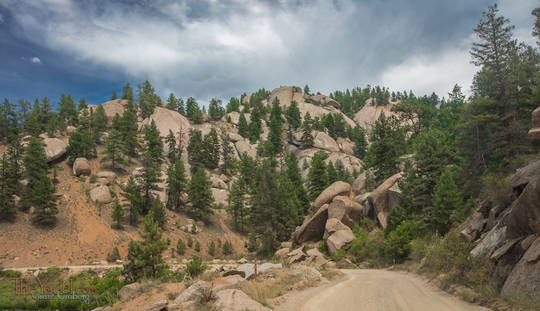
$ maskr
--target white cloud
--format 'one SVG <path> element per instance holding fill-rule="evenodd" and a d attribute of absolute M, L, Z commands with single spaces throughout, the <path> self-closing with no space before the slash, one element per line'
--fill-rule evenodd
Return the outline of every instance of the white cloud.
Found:
<path fill-rule="evenodd" d="M 34 63 L 35 64 L 41 64 L 41 62 L 40 58 L 36 57 L 32 57 L 31 59 L 30 57 L 30 62 Z"/>
<path fill-rule="evenodd" d="M 471 39 L 467 39 L 459 44 L 450 46 L 439 54 L 424 54 L 411 56 L 399 65 L 390 67 L 382 73 L 380 80 L 381 84 L 387 86 L 393 90 L 407 91 L 411 90 L 418 95 L 428 95 L 434 92 L 440 96 L 446 96 L 452 90 L 455 84 L 459 84 L 467 95 L 470 95 L 470 88 L 473 77 L 477 69 L 474 65 L 470 63 L 471 57 L 469 53 L 469 48 L 471 45 Z"/>
<path fill-rule="evenodd" d="M 453 25 L 441 25 L 431 12 L 419 10 L 431 6 L 432 2 L 428 1 L 400 7 L 386 2 L 374 3 L 349 0 L 316 0 L 307 4 L 295 1 L 284 1 L 274 4 L 264 1 L 226 0 L 175 1 L 161 0 L 146 2 L 146 7 L 109 2 L 103 8 L 88 2 L 84 7 L 71 0 L 6 0 L 13 17 L 22 28 L 28 40 L 79 61 L 124 74 L 136 81 L 150 79 L 158 91 L 172 90 L 181 97 L 194 96 L 203 100 L 216 96 L 222 98 L 256 90 L 260 87 L 272 88 L 282 85 L 300 85 L 309 84 L 312 90 L 326 93 L 336 90 L 380 82 L 394 89 L 413 89 L 417 94 L 437 92 L 444 96 L 456 82 L 468 89 L 475 69 L 469 63 L 470 42 L 464 41 L 480 17 L 479 4 L 468 17 L 449 19 Z M 461 2 L 462 11 L 446 12 L 458 6 L 452 0 L 435 5 L 435 9 L 453 17 L 471 6 L 467 1 Z M 467 33 L 453 33 L 457 28 L 466 29 Z M 453 27 L 455 23 L 465 23 L 466 27 Z"/>

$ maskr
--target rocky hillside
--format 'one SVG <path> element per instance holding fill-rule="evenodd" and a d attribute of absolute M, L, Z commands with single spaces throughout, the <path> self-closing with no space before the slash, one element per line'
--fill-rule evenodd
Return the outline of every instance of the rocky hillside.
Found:
<path fill-rule="evenodd" d="M 0 242 L 3 246 L 0 256 L 3 267 L 47 266 L 52 265 L 72 265 L 103 261 L 114 247 L 118 247 L 123 258 L 126 254 L 129 240 L 138 239 L 137 227 L 125 226 L 124 230 L 111 229 L 111 212 L 114 199 L 119 198 L 121 203 L 125 203 L 121 188 L 131 176 L 136 176 L 142 170 L 137 161 L 119 171 L 111 169 L 107 162 L 102 162 L 103 147 L 98 147 L 98 157 L 92 159 L 78 158 L 71 167 L 67 161 L 66 150 L 70 136 L 77 128 L 73 126 L 68 126 L 65 132 L 49 137 L 45 134 L 41 135 L 48 163 L 56 171 L 58 181 L 56 194 L 59 199 L 57 225 L 51 229 L 41 229 L 32 225 L 30 214 L 20 213 L 14 222 L 6 222 L 0 229 Z M 188 148 L 191 130 L 200 130 L 204 136 L 214 129 L 229 135 L 234 147 L 234 159 L 238 160 L 243 153 L 253 158 L 259 157 L 257 150 L 260 141 L 267 139 L 269 131 L 268 120 L 263 120 L 261 140 L 254 143 L 238 134 L 239 113 L 235 111 L 225 114 L 221 120 L 196 124 L 176 111 L 158 105 L 148 118 L 138 118 L 139 131 L 154 121 L 163 139 L 172 131 L 179 146 L 183 146 L 182 159 L 189 179 L 190 166 Z M 227 240 L 233 243 L 235 253 L 245 253 L 246 236 L 232 230 L 231 218 L 224 209 L 217 209 L 210 226 L 190 219 L 184 214 L 166 211 L 165 235 L 171 240 L 170 251 L 164 254 L 169 257 L 179 238 L 185 240 L 190 236 L 201 243 L 202 253 L 206 253 L 210 241 Z M 358 174 L 363 168 L 363 162 L 353 155 L 354 143 L 348 138 L 338 137 L 336 141 L 324 131 L 312 130 L 313 144 L 308 149 L 300 145 L 301 129 L 293 131 L 291 139 L 286 139 L 287 124 L 282 132 L 286 142 L 284 150 L 295 153 L 301 165 L 301 173 L 306 181 L 312 156 L 318 151 L 324 151 L 328 154 L 325 163 L 341 161 L 348 172 Z M 268 107 L 277 98 L 284 109 L 295 100 L 303 118 L 308 112 L 313 119 L 321 120 L 327 114 L 340 115 L 349 127 L 357 126 L 356 122 L 341 112 L 339 103 L 325 95 L 307 95 L 298 87 L 281 87 L 272 91 L 262 103 Z M 234 178 L 227 177 L 218 170 L 207 170 L 211 183 L 211 189 L 216 205 L 223 207 L 227 206 L 230 186 Z M 102 104 L 109 127 L 115 117 L 124 114 L 128 100 L 112 100 Z M 153 191 L 163 204 L 167 204 L 166 164 L 161 169 L 161 191 Z M 374 123 L 376 116 L 369 114 L 363 117 L 360 111 L 358 117 Z M 196 234 L 188 233 L 186 227 L 191 228 L 193 223 L 201 231 Z M 98 106 L 88 105 L 90 112 L 95 113 Z M 245 96 L 243 101 L 248 103 L 250 96 Z M 249 123 L 250 114 L 245 112 L 245 116 Z M 186 257 L 194 251 L 188 249 Z M 166 144 L 164 153 L 169 152 Z M 124 214 L 129 212 L 125 207 Z"/>

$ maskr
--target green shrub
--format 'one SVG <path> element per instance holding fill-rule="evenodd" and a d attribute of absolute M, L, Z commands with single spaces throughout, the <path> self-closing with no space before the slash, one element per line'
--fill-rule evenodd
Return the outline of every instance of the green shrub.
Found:
<path fill-rule="evenodd" d="M 353 262 L 357 264 L 364 262 L 368 262 L 371 266 L 380 267 L 389 261 L 385 257 L 385 251 L 384 236 L 383 231 L 377 230 L 370 233 L 366 230 L 357 226 L 354 228 L 355 238 L 349 245 L 348 252 Z"/>
<path fill-rule="evenodd" d="M 200 250 L 200 244 L 197 240 L 195 243 L 194 249 L 196 252 L 200 252 L 201 248 Z"/>
<path fill-rule="evenodd" d="M 216 255 L 216 247 L 214 241 L 211 241 L 208 248 L 208 254 L 213 257 Z"/>
<path fill-rule="evenodd" d="M 203 263 L 201 257 L 197 255 L 193 255 L 192 259 L 186 264 L 186 266 L 185 270 L 188 275 L 193 278 L 200 275 L 205 271 L 207 267 Z"/>
<path fill-rule="evenodd" d="M 97 175 L 93 174 L 89 177 L 89 182 L 91 183 L 95 183 L 97 180 Z"/>
<path fill-rule="evenodd" d="M 191 248 L 193 244 L 193 240 L 191 236 L 188 236 L 187 240 L 187 244 L 189 248 L 190 247 Z"/>
<path fill-rule="evenodd" d="M 179 239 L 177 243 L 177 245 L 176 250 L 179 255 L 183 255 L 185 253 L 186 247 L 186 246 L 182 239 Z"/>
<path fill-rule="evenodd" d="M 223 254 L 226 255 L 231 255 L 233 252 L 232 242 L 226 241 L 223 244 Z"/>
<path fill-rule="evenodd" d="M 404 261 L 408 257 L 410 250 L 410 242 L 421 234 L 421 221 L 411 221 L 407 220 L 402 222 L 397 228 L 388 235 L 385 241 L 385 256 L 393 263 L 400 263 Z"/>

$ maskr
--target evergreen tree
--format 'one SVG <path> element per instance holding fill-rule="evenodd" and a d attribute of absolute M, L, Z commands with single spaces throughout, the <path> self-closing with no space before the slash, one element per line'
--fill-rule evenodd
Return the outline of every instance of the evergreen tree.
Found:
<path fill-rule="evenodd" d="M 134 282 L 144 278 L 158 278 L 162 276 L 167 272 L 168 268 L 162 257 L 162 252 L 167 249 L 168 239 L 162 239 L 162 232 L 158 225 L 149 214 L 143 221 L 143 229 L 139 233 L 143 241 L 131 241 L 129 244 L 127 262 L 124 266 L 123 273 L 128 282 Z"/>
<path fill-rule="evenodd" d="M 339 180 L 337 171 L 336 170 L 332 162 L 330 160 L 327 166 L 327 170 L 328 186 L 335 182 Z"/>
<path fill-rule="evenodd" d="M 297 129 L 300 127 L 301 123 L 301 116 L 300 111 L 298 107 L 298 105 L 296 101 L 292 101 L 290 106 L 287 108 L 286 113 L 286 117 L 289 124 L 292 129 Z"/>
<path fill-rule="evenodd" d="M 127 152 L 122 138 L 122 134 L 116 129 L 112 129 L 109 134 L 105 141 L 105 149 L 103 153 L 104 157 L 101 160 L 101 162 L 111 161 L 111 168 L 114 170 L 117 164 L 128 165 L 128 161 L 125 159 L 125 155 Z"/>
<path fill-rule="evenodd" d="M 185 116 L 186 115 L 184 101 L 182 98 L 177 98 L 177 110 L 180 114 Z"/>
<path fill-rule="evenodd" d="M 95 141 L 95 143 L 100 143 L 102 134 L 106 129 L 108 120 L 104 109 L 102 105 L 98 105 L 95 112 L 92 115 L 93 132 Z"/>
<path fill-rule="evenodd" d="M 141 187 L 142 195 L 142 214 L 145 215 L 149 212 L 151 205 L 152 196 L 151 195 L 152 191 L 158 191 L 162 190 L 158 185 L 161 181 L 161 165 L 160 161 L 156 158 L 155 153 L 152 147 L 152 143 L 148 140 L 144 147 L 142 158 L 142 169 L 139 175 L 137 175 L 138 182 Z"/>
<path fill-rule="evenodd" d="M 167 187 L 168 195 L 168 202 L 167 206 L 173 209 L 179 210 L 183 206 L 185 202 L 182 201 L 182 193 L 187 192 L 187 181 L 185 175 L 185 171 L 183 163 L 181 160 L 176 159 L 169 167 L 167 173 L 168 178 L 167 179 L 168 189 Z"/>
<path fill-rule="evenodd" d="M 167 157 L 172 164 L 177 158 L 178 152 L 176 145 L 176 139 L 172 131 L 173 130 L 169 130 L 169 134 L 166 136 L 165 141 L 168 147 L 168 150 Z"/>
<path fill-rule="evenodd" d="M 311 165 L 308 175 L 309 186 L 308 187 L 309 196 L 311 201 L 314 201 L 317 197 L 328 185 L 328 178 L 326 165 L 324 161 L 327 157 L 327 153 L 319 151 L 314 154 Z"/>
<path fill-rule="evenodd" d="M 187 148 L 188 152 L 188 157 L 189 163 L 191 167 L 191 173 L 194 173 L 200 167 L 204 167 L 204 155 L 201 151 L 203 150 L 203 144 L 202 135 L 201 131 L 192 128 L 190 136 L 189 144 Z"/>
<path fill-rule="evenodd" d="M 238 132 L 242 137 L 247 138 L 249 137 L 249 129 L 244 113 L 241 113 L 239 118 L 238 131 Z"/>
<path fill-rule="evenodd" d="M 30 114 L 32 106 L 31 102 L 21 99 L 18 103 L 18 118 L 24 130 L 28 129 L 27 128 L 27 124 L 28 118 Z"/>
<path fill-rule="evenodd" d="M 281 216 L 282 203 L 280 200 L 280 192 L 278 188 L 278 184 L 274 167 L 270 160 L 265 160 L 262 166 L 258 171 L 256 185 L 251 198 L 250 221 L 257 236 L 262 242 L 260 252 L 267 255 L 271 254 L 276 250 L 279 245 L 279 235 L 285 233 L 285 224 Z"/>
<path fill-rule="evenodd" d="M 202 122 L 202 113 L 197 102 L 196 101 L 193 97 L 189 97 L 186 102 L 186 117 L 190 120 L 194 122 L 196 124 L 201 124 Z"/>
<path fill-rule="evenodd" d="M 150 125 L 146 126 L 144 140 L 145 145 L 144 148 L 145 148 L 144 152 L 148 152 L 150 158 L 154 161 L 156 166 L 160 167 L 164 160 L 163 155 L 163 142 L 160 136 L 159 131 L 153 119 Z"/>
<path fill-rule="evenodd" d="M 116 100 L 117 99 L 117 95 L 116 91 L 113 91 L 111 98 L 111 100 Z"/>
<path fill-rule="evenodd" d="M 62 94 L 60 100 L 58 104 L 58 113 L 61 120 L 67 124 L 73 125 L 77 124 L 78 117 L 78 113 L 77 109 L 76 104 L 73 98 L 69 95 Z"/>
<path fill-rule="evenodd" d="M 194 218 L 205 221 L 208 221 L 208 218 L 212 211 L 211 209 L 214 203 L 214 199 L 211 190 L 210 192 L 211 184 L 206 175 L 205 171 L 203 167 L 199 167 L 193 175 L 189 187 L 189 198 L 191 203 L 188 207 L 188 211 Z"/>
<path fill-rule="evenodd" d="M 51 226 L 55 224 L 58 211 L 56 205 L 56 198 L 54 194 L 55 190 L 48 176 L 48 168 L 44 150 L 42 145 L 38 138 L 31 137 L 26 150 L 26 154 L 23 161 L 25 167 L 24 176 L 28 182 L 22 194 L 21 201 L 23 209 L 27 210 L 32 206 L 34 207 L 33 218 L 34 223 L 45 226 Z"/>
<path fill-rule="evenodd" d="M 208 112 L 210 120 L 216 121 L 222 118 L 225 112 L 224 111 L 221 100 L 213 98 L 212 98 L 209 103 Z"/>
<path fill-rule="evenodd" d="M 179 239 L 177 243 L 176 252 L 177 250 L 178 255 L 183 255 L 185 254 L 186 246 L 182 239 Z"/>
<path fill-rule="evenodd" d="M 252 144 L 259 140 L 262 129 L 261 113 L 260 109 L 253 109 L 251 115 L 251 122 L 249 126 L 249 137 L 250 141 Z"/>
<path fill-rule="evenodd" d="M 310 93 L 310 89 L 308 85 L 306 84 L 304 88 L 304 94 L 308 95 L 312 95 Z"/>
<path fill-rule="evenodd" d="M 239 107 L 240 109 L 240 101 L 235 97 L 231 97 L 231 98 L 228 103 L 226 109 L 227 113 L 234 112 L 232 111 L 240 112 Z"/>
<path fill-rule="evenodd" d="M 224 131 L 221 136 L 221 152 L 222 150 L 221 157 L 223 161 L 223 162 L 221 166 L 221 170 L 225 175 L 230 176 L 232 173 L 233 168 L 234 170 L 234 161 L 233 154 L 235 151 L 233 146 L 232 145 L 231 140 L 228 134 L 224 134 L 226 133 Z"/>
<path fill-rule="evenodd" d="M 281 117 L 281 109 L 279 105 L 279 101 L 276 96 L 272 106 L 270 117 L 270 123 L 269 125 L 270 131 L 268 139 L 270 143 L 271 149 L 269 155 L 276 155 L 280 153 L 283 147 L 282 136 L 282 125 L 283 121 Z"/>
<path fill-rule="evenodd" d="M 215 241 L 211 241 L 208 248 L 208 254 L 213 257 L 216 255 L 216 246 L 214 242 Z"/>
<path fill-rule="evenodd" d="M 112 218 L 112 219 L 114 223 L 112 226 L 114 228 L 119 229 L 123 228 L 122 223 L 124 216 L 122 207 L 119 202 L 116 198 L 113 205 Z"/>
<path fill-rule="evenodd" d="M 129 83 L 126 83 L 122 88 L 122 92 L 121 99 L 128 100 L 128 102 L 133 102 L 134 98 L 133 93 L 133 91 Z M 133 110 L 132 112 L 134 112 Z"/>
<path fill-rule="evenodd" d="M 227 211 L 232 217 L 234 222 L 235 229 L 243 232 L 247 223 L 247 218 L 248 210 L 246 204 L 246 197 L 247 189 L 246 184 L 243 178 L 237 178 L 233 183 L 231 187 L 229 198 L 229 203 Z"/>
<path fill-rule="evenodd" d="M 159 199 L 157 198 L 151 198 L 150 201 L 150 206 L 149 211 L 148 213 L 159 226 L 159 227 L 163 229 L 166 223 L 166 217 L 163 205 Z"/>
<path fill-rule="evenodd" d="M 294 153 L 288 153 L 285 162 L 286 170 L 285 172 L 287 177 L 294 187 L 294 191 L 299 202 L 299 211 L 302 215 L 307 213 L 309 206 L 309 200 L 307 192 L 305 188 L 300 169 L 298 165 L 298 161 Z"/>
<path fill-rule="evenodd" d="M 533 35 L 540 39 L 540 7 L 533 9 L 532 13 L 531 14 L 536 17 L 535 22 L 533 29 Z M 540 41 L 537 41 L 537 45 L 539 45 L 540 47 Z"/>
<path fill-rule="evenodd" d="M 177 99 L 173 93 L 170 93 L 169 97 L 167 99 L 167 103 L 166 108 L 170 110 L 177 111 L 178 107 Z"/>
<path fill-rule="evenodd" d="M 450 229 L 453 224 L 461 222 L 464 218 L 463 201 L 463 195 L 456 183 L 457 174 L 456 167 L 448 166 L 441 174 L 438 184 L 435 186 L 433 196 L 433 207 L 430 212 L 429 219 L 429 226 L 433 232 L 435 231 L 442 235 L 446 234 Z"/>
<path fill-rule="evenodd" d="M 140 147 L 139 141 L 137 135 L 138 134 L 137 117 L 133 111 L 126 109 L 123 114 L 119 122 L 120 131 L 122 135 L 123 144 L 127 155 L 131 157 L 135 157 L 138 155 L 137 151 Z"/>
<path fill-rule="evenodd" d="M 15 110 L 15 106 L 6 98 L 2 104 L 1 103 L 0 110 L 0 139 L 1 139 L 9 143 L 18 136 L 18 125 L 17 114 Z"/>
<path fill-rule="evenodd" d="M 376 169 L 375 176 L 378 184 L 399 171 L 399 157 L 405 152 L 406 146 L 405 144 L 406 138 L 404 129 L 400 125 L 399 121 L 395 116 L 386 117 L 383 113 L 375 123 L 375 124 L 370 135 L 370 140 L 372 143 L 365 157 L 365 161 L 368 166 Z"/>
<path fill-rule="evenodd" d="M 161 100 L 158 95 L 155 94 L 155 90 L 151 84 L 147 79 L 143 84 L 138 86 L 137 94 L 139 102 L 139 106 L 141 113 L 143 119 L 148 117 L 153 114 L 155 107 L 161 103 Z"/>
<path fill-rule="evenodd" d="M 300 140 L 300 144 L 302 149 L 310 148 L 313 146 L 314 140 L 314 139 L 311 133 L 312 131 L 310 126 L 309 123 L 305 122 L 304 123 L 302 127 L 302 132 L 303 132 Z"/>
<path fill-rule="evenodd" d="M 355 126 L 357 127 L 352 128 L 352 135 L 351 139 L 354 143 L 354 145 L 353 152 L 356 157 L 360 159 L 363 159 L 366 153 L 367 146 L 368 146 L 366 138 L 365 130 L 359 126 Z"/>
<path fill-rule="evenodd" d="M 217 168 L 219 164 L 220 154 L 220 146 L 217 132 L 213 127 L 208 134 L 204 136 L 203 143 L 203 149 L 199 152 L 202 152 L 204 161 L 205 167 L 209 169 L 213 169 Z"/>
<path fill-rule="evenodd" d="M 15 202 L 13 196 L 14 194 L 13 187 L 10 183 L 10 171 L 12 171 L 11 164 L 9 161 L 6 151 L 1 157 L 0 160 L 0 220 L 7 220 L 11 221 L 15 218 L 16 210 Z"/>
<path fill-rule="evenodd" d="M 95 156 L 95 146 L 94 141 L 91 136 L 88 130 L 84 128 L 77 128 L 72 134 L 69 139 L 67 148 L 66 149 L 66 153 L 69 159 L 69 165 L 72 166 L 76 158 L 83 157 L 88 159 Z"/>
<path fill-rule="evenodd" d="M 125 205 L 127 205 L 129 209 L 129 221 L 130 225 L 136 225 L 138 221 L 138 217 L 142 214 L 143 208 L 142 206 L 144 202 L 141 196 L 141 186 L 137 184 L 134 177 L 130 176 L 126 185 L 122 187 L 122 195 L 127 199 L 129 203 Z"/>

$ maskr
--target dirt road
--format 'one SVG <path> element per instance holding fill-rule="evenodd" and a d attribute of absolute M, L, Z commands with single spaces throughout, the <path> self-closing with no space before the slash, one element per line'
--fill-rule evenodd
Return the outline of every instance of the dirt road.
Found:
<path fill-rule="evenodd" d="M 427 284 L 418 277 L 404 273 L 381 270 L 341 270 L 347 275 L 342 281 L 328 285 L 312 289 L 292 297 L 275 310 L 282 311 L 326 311 L 331 310 L 336 311 L 349 310 L 365 311 L 430 311 L 434 310 L 441 311 L 484 311 L 488 309 L 464 302 Z"/>

